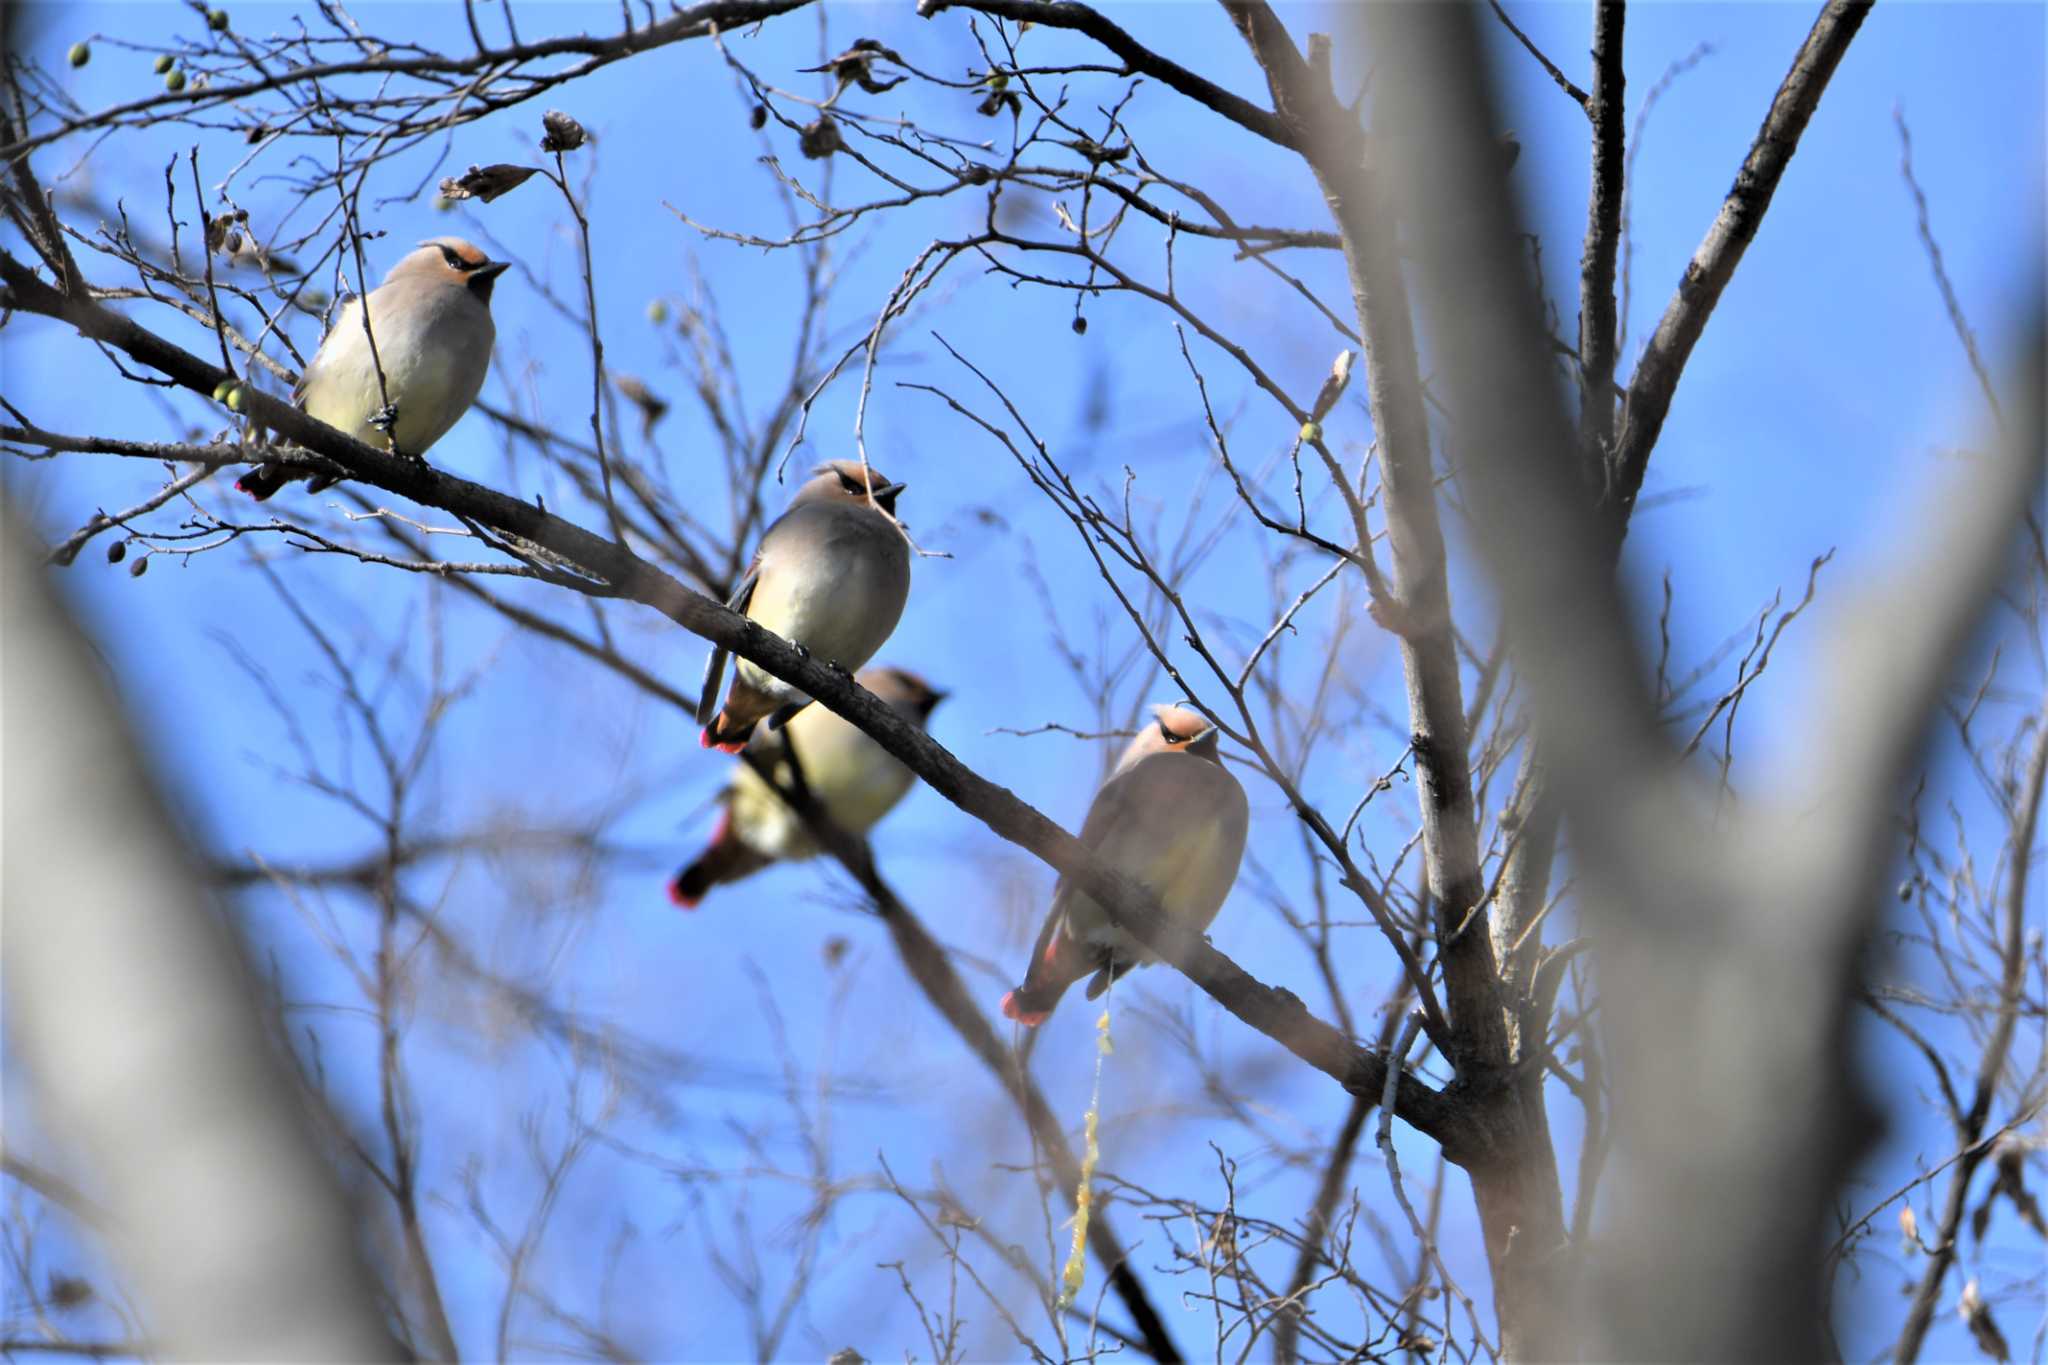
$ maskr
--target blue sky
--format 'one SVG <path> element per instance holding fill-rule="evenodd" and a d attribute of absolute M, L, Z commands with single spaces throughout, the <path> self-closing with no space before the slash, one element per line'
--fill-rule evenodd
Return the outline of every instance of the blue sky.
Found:
<path fill-rule="evenodd" d="M 610 1311 L 637 1351 L 710 1360 L 750 1349 L 710 1257 L 740 1223 L 731 1185 L 700 1192 L 659 1166 L 799 1162 L 795 1150 L 742 1136 L 787 1114 L 777 1097 L 726 1079 L 778 1074 L 757 968 L 802 1062 L 880 1086 L 885 1100 L 843 1099 L 830 1121 L 834 1170 L 956 1185 L 1010 1239 L 1045 1252 L 1027 1183 L 990 1167 L 1029 1159 L 1019 1123 L 895 966 L 885 935 L 825 868 L 777 868 L 681 917 L 661 900 L 662 879 L 710 833 L 706 804 L 724 776 L 683 716 L 408 575 L 286 554 L 277 569 L 346 649 L 369 661 L 395 632 L 407 672 L 424 677 L 436 640 L 451 673 L 479 679 L 442 733 L 413 819 L 443 833 L 498 815 L 547 821 L 613 808 L 620 855 L 579 883 L 486 858 L 426 871 L 416 888 L 494 968 L 711 1065 L 712 1081 L 620 1122 L 646 1160 L 601 1148 L 575 1169 L 534 1273 L 580 1312 Z M 1834 80 L 1769 217 L 1685 373 L 1628 546 L 1627 569 L 1645 603 L 1667 569 L 1675 586 L 1674 659 L 1700 661 L 1832 547 L 1816 614 L 1792 629 L 1741 718 L 1737 784 L 1754 790 L 1807 764 L 1805 719 L 1823 699 L 1827 615 L 1907 561 L 1984 414 L 1917 243 L 1892 117 L 1902 108 L 1956 290 L 1997 365 L 2026 301 L 2042 208 L 2044 17 L 2039 6 L 1880 5 Z M 882 655 L 955 690 L 934 723 L 942 742 L 1055 817 L 1077 825 L 1099 770 L 1094 746 L 996 733 L 1055 721 L 1092 729 L 1093 708 L 1054 658 L 1035 565 L 1072 640 L 1120 651 L 1130 633 L 1062 522 L 997 445 L 900 380 L 933 384 L 992 409 L 935 333 L 1015 394 L 1061 461 L 1108 489 L 1134 468 L 1137 505 L 1176 531 L 1199 489 L 1202 527 L 1225 514 L 1202 417 L 1167 316 L 1141 299 L 1093 299 L 1078 337 L 1068 296 L 1012 287 L 963 264 L 898 336 L 869 403 L 867 438 L 921 543 L 952 555 L 918 562 L 911 610 Z M 707 282 L 756 405 L 786 371 L 799 283 L 792 256 L 702 239 L 665 206 L 733 231 L 775 234 L 786 224 L 731 75 L 708 42 L 668 47 L 486 120 L 372 177 L 375 274 L 418 237 L 460 231 L 524 264 L 500 283 L 498 362 L 485 396 L 580 434 L 588 417 L 589 353 L 540 293 L 579 289 L 573 225 L 539 180 L 490 206 L 439 214 L 416 188 L 474 162 L 531 161 L 541 106 L 566 108 L 597 136 L 583 153 L 607 362 L 682 400 L 673 334 L 648 320 L 647 304 Z M 314 859 L 363 849 L 367 827 L 276 772 L 296 759 L 237 652 L 292 692 L 324 765 L 366 770 L 303 633 L 234 547 L 131 577 L 88 552 L 65 578 L 197 831 L 222 854 Z M 1653 5 L 1629 15 L 1629 102 L 1703 42 L 1713 50 L 1661 98 L 1635 166 L 1627 369 L 1714 212 L 1813 13 L 1810 5 Z M 1202 1110 L 1193 1068 L 1138 1004 L 1175 1011 L 1278 1131 L 1333 1131 L 1343 1098 L 1164 972 L 1125 992 L 1105 1088 L 1105 1167 L 1151 1188 L 1218 1195 L 1208 1140 L 1245 1164 L 1240 1194 L 1277 1219 L 1298 1214 L 1314 1174 L 1277 1167 L 1258 1131 Z M 561 1136 L 562 1059 L 484 1018 L 470 992 L 426 984 L 413 1037 L 428 1185 L 453 1202 L 429 1215 L 459 1336 L 471 1353 L 491 1349 L 501 1274 L 462 1211 L 461 1171 L 474 1159 L 495 1214 L 517 1222 L 535 1195 L 522 1121 Z M 921 789 L 875 835 L 879 860 L 991 1008 L 1020 963 L 1052 876 Z M 923 1346 L 886 1260 L 938 1275 L 928 1242 L 886 1197 L 856 1195 L 843 1206 L 787 1352 L 811 1357 L 852 1342 L 875 1358 Z M 1515 174 L 1569 336 L 1587 181 L 1584 118 L 1501 33 L 1506 121 L 1524 146 Z M 189 395 L 146 396 L 57 329 L 17 322 L 4 334 L 6 394 L 47 425 L 160 440 L 220 418 Z M 1144 83 L 1128 114 L 1147 155 L 1261 222 L 1324 227 L 1312 182 L 1292 160 Z M 811 91 L 797 69 L 868 35 L 947 77 L 981 64 L 959 13 L 924 22 L 906 5 L 843 4 L 727 38 L 733 55 L 771 83 Z M 1343 342 L 1259 270 L 1189 244 L 1178 265 L 1185 297 L 1305 398 Z M 183 6 L 45 7 L 32 46 L 88 108 L 150 90 L 147 45 L 200 36 Z M 161 223 L 163 161 L 197 141 L 209 186 L 242 156 L 240 142 L 171 128 L 41 152 L 44 179 Z M 922 244 L 972 227 L 978 208 L 960 198 L 923 205 L 842 237 L 835 325 L 863 327 Z M 1190 2 L 1120 5 L 1114 15 L 1141 41 L 1255 99 L 1263 84 L 1219 8 Z M 149 467 L 72 460 L 10 473 L 8 486 L 52 537 L 156 487 Z M 1215 931 L 1217 946 L 1322 1008 L 1305 953 L 1243 884 Z M 1187 586 L 1238 638 L 1270 619 L 1258 544 L 1240 526 Z M 574 496 L 473 415 L 433 450 L 435 463 L 565 508 Z M 282 896 L 248 897 L 253 932 L 280 953 L 300 1000 L 339 1002 L 353 991 Z M 1219 353 L 1193 344 L 1238 458 L 1258 465 L 1284 449 L 1290 426 Z M 1310 770 L 1310 796 L 1340 810 L 1399 754 L 1404 736 L 1361 719 Z M 1044 1030 L 1037 1071 L 1076 1122 L 1089 1086 L 1090 1014 L 1070 1006 Z M 703 651 L 647 612 L 610 614 L 624 648 L 687 690 Z M 1517 22 L 1582 83 L 1590 13 L 1582 5 L 1514 5 Z M 370 4 L 355 11 L 366 30 L 465 47 L 459 7 Z M 970 107 L 907 88 L 858 103 L 975 139 L 1007 134 Z M 1285 894 L 1305 884 L 1285 804 L 1255 784 L 1253 841 Z M 1347 643 L 1345 661 L 1373 707 L 1399 713 L 1398 659 L 1370 632 Z M 858 369 L 820 401 L 803 462 L 848 452 Z M 1908 1106 L 1872 1180 L 1890 1184 L 1946 1151 Z M 772 1279 L 788 1267 L 772 1246 L 802 1202 L 764 1180 L 744 1196 Z M 1453 1268 L 1476 1294 L 1485 1280 L 1462 1180 L 1454 1175 L 1445 1234 Z M 368 1031 L 310 1016 L 344 1094 L 370 1062 Z M 523 36 L 615 27 L 616 6 L 522 5 Z M 259 224 L 289 203 L 281 159 L 241 174 L 233 194 Z M 672 469 L 709 456 L 702 420 L 681 400 L 657 436 Z M 1393 970 L 1383 945 L 1363 935 L 1348 981 L 1366 1011 Z M 1414 822 L 1406 786 L 1368 817 L 1376 852 L 1389 857 Z M 1203 1350 L 1209 1317 L 1151 1276 L 1183 1345 Z M 1285 263 L 1333 303 L 1342 300 L 1341 262 L 1296 252 Z M 1866 1277 L 1872 1311 L 1844 1315 L 1851 1357 L 1865 1321 L 1890 1322 L 1894 1274 Z M 1115 1211 L 1144 1266 L 1164 1264 L 1169 1228 Z M 1039 29 L 1024 39 L 1034 61 L 1098 60 L 1088 43 Z M 238 31 L 283 29 L 291 7 L 235 4 Z M 1311 677 L 1334 597 L 1283 667 Z M 1332 6 L 1282 7 L 1296 37 L 1342 23 Z M 1354 451 L 1370 434 L 1350 401 L 1330 427 Z M 838 200 L 879 193 L 857 166 L 838 165 Z M 979 1351 L 1004 1353 L 1001 1325 L 970 1307 Z M 1352 1171 L 1367 1202 L 1388 1205 L 1376 1159 Z M 1965 1350 L 1961 1328 L 1944 1312 L 1929 1357 Z M 343 935 L 367 942 L 370 916 L 337 897 Z M 1433 1152 L 1404 1134 L 1404 1170 L 1426 1180 Z M 97 33 L 93 64 L 70 72 L 62 49 Z M 507 591 L 585 625 L 558 593 Z M 836 968 L 818 950 L 829 935 L 853 945 Z M 776 146 L 794 173 L 815 176 L 783 135 Z M 387 712 L 404 728 L 409 686 L 396 686 Z M 2038 697 L 2039 659 L 2009 685 Z M 147 315 L 190 347 L 203 332 Z M 618 1245 L 618 1288 L 594 1272 Z M 1133 677 L 1119 700 L 1167 691 Z M 1297 592 L 1321 565 L 1282 571 Z M 1157 248 L 1132 256 L 1160 278 Z"/>

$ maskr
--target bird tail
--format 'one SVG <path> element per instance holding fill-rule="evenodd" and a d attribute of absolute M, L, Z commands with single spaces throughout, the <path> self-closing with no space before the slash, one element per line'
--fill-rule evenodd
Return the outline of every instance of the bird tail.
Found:
<path fill-rule="evenodd" d="M 668 896 L 672 903 L 684 910 L 695 909 L 711 888 L 717 885 L 741 880 L 768 865 L 773 859 L 747 845 L 736 833 L 729 812 L 723 813 L 711 842 L 697 858 L 678 872 L 668 884 Z"/>
<path fill-rule="evenodd" d="M 1099 951 L 1092 950 L 1068 932 L 1065 915 L 1056 910 L 1050 916 L 1029 965 L 1023 983 L 1005 995 L 1000 1005 L 1003 1015 L 1027 1027 L 1035 1027 L 1044 1021 L 1070 986 L 1091 973 L 1101 972 L 1106 987 L 1108 970 Z M 1101 994 L 1092 985 L 1089 998 Z"/>
<path fill-rule="evenodd" d="M 700 746 L 736 755 L 744 748 L 759 722 L 776 711 L 776 702 L 749 685 L 743 675 L 735 678 L 722 709 L 704 728 L 700 736 Z"/>
<path fill-rule="evenodd" d="M 265 462 L 242 474 L 234 485 L 236 489 L 248 495 L 257 502 L 265 501 L 278 492 L 292 478 L 292 472 L 287 466 L 273 462 Z"/>

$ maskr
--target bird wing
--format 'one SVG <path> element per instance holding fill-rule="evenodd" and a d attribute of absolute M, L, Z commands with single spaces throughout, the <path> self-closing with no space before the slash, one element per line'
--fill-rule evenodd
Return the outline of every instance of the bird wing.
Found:
<path fill-rule="evenodd" d="M 699 725 L 707 725 L 717 711 L 720 692 L 730 652 L 721 646 L 714 645 L 706 664 L 696 716 Z M 758 555 L 733 590 L 725 604 L 731 610 L 745 615 L 758 581 L 760 563 Z"/>
<path fill-rule="evenodd" d="M 1169 913 L 1186 917 L 1206 929 L 1234 879 L 1243 847 L 1247 819 L 1244 795 L 1233 778 L 1206 760 L 1183 754 L 1154 754 L 1106 782 L 1091 807 L 1080 836 L 1107 864 L 1153 890 Z M 1063 885 L 1055 899 L 1090 922 L 1102 916 L 1101 911 Z"/>
<path fill-rule="evenodd" d="M 356 318 L 356 311 L 360 305 L 360 296 L 347 300 L 336 314 L 335 324 L 322 339 L 322 342 L 306 365 L 291 392 L 291 400 L 295 406 L 303 407 L 306 394 L 310 386 L 332 358 L 328 345 L 352 320 L 360 331 L 361 323 Z"/>

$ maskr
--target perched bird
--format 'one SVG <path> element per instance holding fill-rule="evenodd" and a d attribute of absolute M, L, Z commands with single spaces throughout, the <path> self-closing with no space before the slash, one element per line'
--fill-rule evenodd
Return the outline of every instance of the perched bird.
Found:
<path fill-rule="evenodd" d="M 378 422 L 388 424 L 391 442 L 400 452 L 419 457 L 454 425 L 473 403 L 486 377 L 496 333 L 489 307 L 496 279 L 509 264 L 492 260 L 466 240 L 450 237 L 429 240 L 399 261 L 376 290 L 345 305 L 292 393 L 293 402 L 309 415 L 367 443 L 382 446 L 386 438 Z M 241 476 L 235 487 L 260 501 L 269 498 L 291 479 L 306 476 L 278 463 L 265 463 Z M 371 334 L 366 334 L 362 317 L 366 301 Z M 332 481 L 315 478 L 314 492 Z"/>
<path fill-rule="evenodd" d="M 796 758 L 804 788 L 842 830 L 856 836 L 867 833 L 916 783 L 912 772 L 862 731 L 826 708 L 813 706 L 795 717 L 775 740 L 758 731 L 748 747 L 774 756 L 785 739 Z M 820 851 L 803 822 L 748 762 L 740 764 L 721 798 L 724 809 L 710 845 L 669 882 L 669 899 L 681 908 L 693 909 L 713 886 L 743 879 L 775 861 L 806 859 Z M 947 696 L 915 674 L 893 667 L 874 667 L 856 674 L 856 680 L 910 723 L 924 729 L 934 708 Z M 786 755 L 775 762 L 776 782 L 785 787 L 795 785 Z"/>
<path fill-rule="evenodd" d="M 1242 786 L 1223 766 L 1218 750 L 1219 731 L 1197 712 L 1180 706 L 1155 706 L 1155 722 L 1139 731 L 1091 805 L 1079 838 L 1108 865 L 1154 892 L 1167 914 L 1198 933 L 1212 924 L 1236 878 L 1248 831 L 1248 803 Z M 1093 973 L 1086 997 L 1094 999 L 1127 970 L 1157 960 L 1152 952 L 1112 924 L 1101 906 L 1062 879 L 1022 983 L 1002 998 L 1002 1014 L 1030 1028 L 1042 1023 L 1071 984 Z"/>
<path fill-rule="evenodd" d="M 894 519 L 896 499 L 906 485 L 888 482 L 872 465 L 843 460 L 821 465 L 798 491 L 788 510 L 765 531 L 750 567 L 726 604 L 804 651 L 849 671 L 861 668 L 889 637 L 903 610 L 909 586 L 910 564 L 908 543 Z M 806 694 L 742 659 L 721 711 L 711 718 L 728 653 L 714 646 L 705 674 L 698 710 L 702 746 L 737 754 L 763 719 L 778 729 L 811 702 Z"/>

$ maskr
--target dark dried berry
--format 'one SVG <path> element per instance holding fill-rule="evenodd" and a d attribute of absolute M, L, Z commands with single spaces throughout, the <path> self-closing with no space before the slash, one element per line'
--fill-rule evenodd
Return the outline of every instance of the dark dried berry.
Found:
<path fill-rule="evenodd" d="M 126 557 L 126 542 L 118 539 L 109 544 L 106 551 L 106 558 L 109 563 L 118 564 Z"/>
<path fill-rule="evenodd" d="M 149 557 L 145 555 L 134 562 L 129 571 L 132 577 L 141 577 L 146 572 L 149 561 Z"/>
<path fill-rule="evenodd" d="M 1077 314 L 1072 321 L 1071 326 L 1074 333 L 1078 335 L 1085 335 L 1088 328 L 1088 323 L 1085 317 Z"/>
<path fill-rule="evenodd" d="M 769 114 L 766 106 L 758 104 L 751 111 L 749 122 L 752 129 L 757 130 L 763 128 L 768 120 Z"/>

